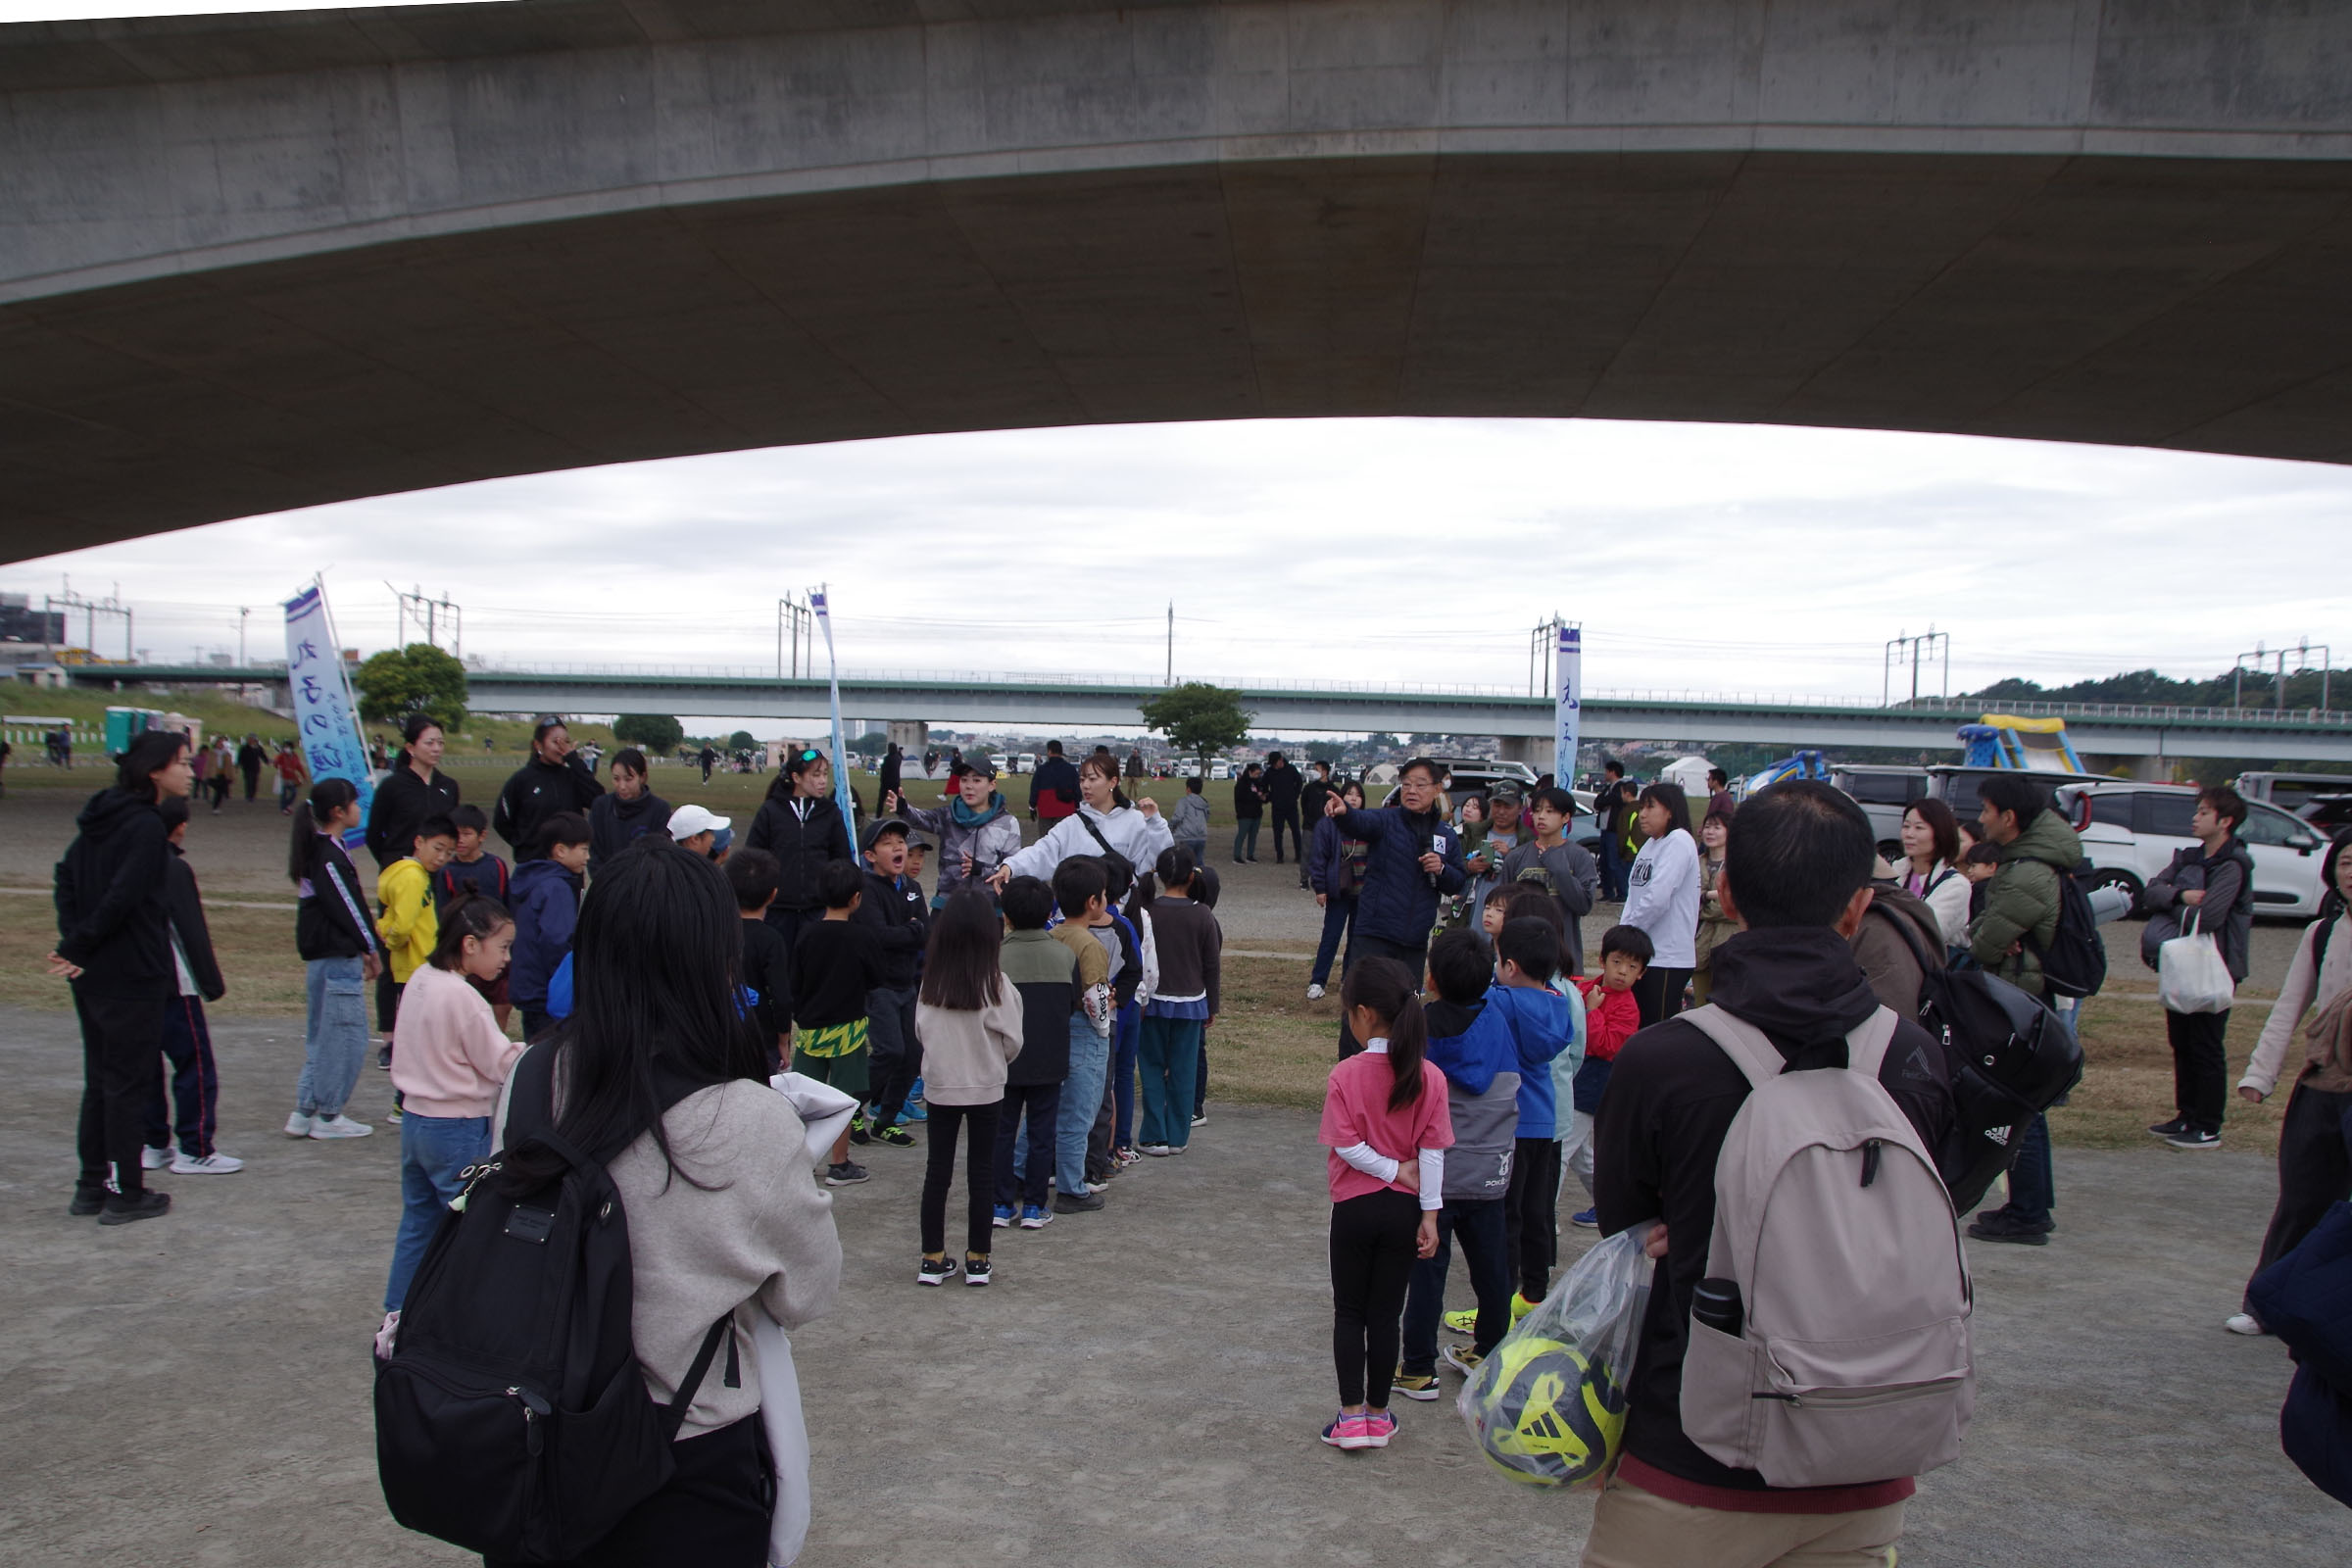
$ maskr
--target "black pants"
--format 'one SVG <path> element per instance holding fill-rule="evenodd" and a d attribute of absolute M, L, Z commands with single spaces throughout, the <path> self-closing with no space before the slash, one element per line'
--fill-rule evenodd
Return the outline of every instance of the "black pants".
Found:
<path fill-rule="evenodd" d="M 84 1193 L 111 1191 L 129 1200 L 143 1194 L 141 1155 L 151 1094 L 159 1076 L 166 1009 L 172 998 L 166 981 L 125 982 L 98 980 L 86 975 L 71 986 L 82 1033 L 85 1082 L 77 1132 L 80 1171 L 76 1186 Z"/>
<path fill-rule="evenodd" d="M 1417 991 L 1427 974 L 1427 940 L 1417 944 L 1400 944 L 1367 934 L 1359 926 L 1349 937 L 1343 973 L 1343 991 L 1346 971 L 1367 958 L 1382 957 L 1393 959 L 1406 969 Z M 1343 1060 L 1360 1052 L 1363 1045 L 1354 1039 L 1343 1007 L 1340 1031 L 1339 1057 Z"/>
<path fill-rule="evenodd" d="M 1561 1178 L 1560 1146 L 1554 1139 L 1516 1139 L 1511 1177 L 1504 1200 L 1505 1255 L 1510 1259 L 1519 1294 L 1532 1301 L 1541 1301 L 1547 1293 L 1557 1253 L 1557 1195 Z"/>
<path fill-rule="evenodd" d="M 922 1069 L 921 1048 L 914 1029 L 918 990 L 910 985 L 904 989 L 878 988 L 867 992 L 873 1128 L 878 1131 L 891 1127 L 904 1107 Z"/>
<path fill-rule="evenodd" d="M 394 1034 L 402 986 L 393 977 L 388 959 L 380 970 L 374 985 L 374 998 L 377 1031 L 389 1045 Z"/>
<path fill-rule="evenodd" d="M 2291 1093 L 2281 1125 L 2278 1154 L 2279 1197 L 2266 1237 L 2256 1274 L 2294 1249 L 2326 1215 L 2334 1202 L 2352 1198 L 2352 1094 L 2317 1091 L 2298 1085 Z"/>
<path fill-rule="evenodd" d="M 928 1255 L 945 1251 L 945 1209 L 953 1175 L 959 1128 L 968 1139 L 965 1172 L 967 1191 L 967 1250 L 985 1256 L 991 1249 L 993 1225 L 993 1170 L 1002 1102 L 979 1105 L 950 1105 L 931 1100 L 928 1104 L 926 1170 L 920 1200 L 921 1250 Z M 1050 1138 L 1047 1143 L 1049 1162 L 1053 1149 Z"/>
<path fill-rule="evenodd" d="M 2192 1129 L 2219 1133 L 2224 1121 L 2227 1099 L 2227 1062 L 2225 1037 L 2230 1013 L 2180 1013 L 2167 1010 L 2167 1034 L 2175 1063 L 2177 1112 Z"/>
<path fill-rule="evenodd" d="M 625 1514 L 615 1529 L 588 1551 L 552 1568 L 662 1568 L 690 1563 L 699 1568 L 764 1568 L 775 1495 L 771 1460 L 762 1418 L 756 1413 L 721 1428 L 672 1445 L 676 1469 L 668 1484 Z M 494 1559 L 484 1558 L 487 1568 L 504 1568 Z"/>
<path fill-rule="evenodd" d="M 1428 1376 L 1436 1371 L 1437 1346 L 1453 1242 L 1459 1240 L 1476 1300 L 1473 1344 L 1480 1356 L 1491 1352 L 1510 1327 L 1509 1304 L 1513 1267 L 1506 1241 L 1504 1203 L 1499 1200 L 1461 1201 L 1449 1198 L 1438 1215 L 1438 1251 L 1432 1258 L 1416 1260 L 1410 1276 L 1402 1326 L 1401 1367 L 1409 1375 Z"/>
<path fill-rule="evenodd" d="M 1646 968 L 1633 989 L 1638 1007 L 1641 1026 L 1645 1028 L 1676 1016 L 1682 1009 L 1684 992 L 1693 972 L 1691 968 L 1675 968 L 1653 965 Z"/>
<path fill-rule="evenodd" d="M 1044 1207 L 1048 1200 L 1048 1182 L 1054 1169 L 1062 1084 L 1007 1085 L 996 1136 L 994 1200 L 1000 1206 L 1017 1202 Z M 1026 1114 L 1028 1143 L 1026 1170 L 1014 1170 L 1015 1146 Z"/>
<path fill-rule="evenodd" d="M 163 1149 L 172 1144 L 172 1114 L 175 1108 L 179 1150 L 194 1159 L 211 1154 L 217 1123 L 218 1073 L 202 1001 L 194 996 L 171 996 L 164 1011 L 163 1053 L 170 1068 L 171 1101 L 167 1102 L 163 1077 L 151 1075 L 145 1142 L 148 1148 Z"/>
<path fill-rule="evenodd" d="M 1416 1254 L 1419 1208 L 1416 1197 L 1388 1189 L 1334 1203 L 1329 1246 L 1334 1303 L 1334 1353 L 1342 1406 L 1365 1403 L 1379 1410 L 1387 1407 L 1399 1355 L 1399 1322 Z"/>
<path fill-rule="evenodd" d="M 254 801 L 257 796 L 260 773 L 258 768 L 242 769 L 244 788 L 244 800 L 249 803 Z"/>
<path fill-rule="evenodd" d="M 1282 862 L 1285 828 L 1288 830 L 1293 858 L 1303 863 L 1304 850 L 1298 808 L 1295 802 L 1287 806 L 1276 802 L 1271 812 L 1274 852 L 1277 864 Z"/>

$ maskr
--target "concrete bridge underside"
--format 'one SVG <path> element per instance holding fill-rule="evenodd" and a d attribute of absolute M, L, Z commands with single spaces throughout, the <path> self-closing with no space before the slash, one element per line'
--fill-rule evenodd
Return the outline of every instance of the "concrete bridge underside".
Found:
<path fill-rule="evenodd" d="M 2352 9 L 2082 0 L 1764 5 L 1734 0 L 1302 0 L 1271 5 L 945 4 L 893 0 L 749 7 L 709 0 L 549 0 L 542 4 L 0 28 L 0 558 L 19 559 L 176 526 L 488 477 L 675 455 L 925 432 L 1126 421 L 1368 415 L 1673 418 L 1936 430 L 2352 462 Z"/>

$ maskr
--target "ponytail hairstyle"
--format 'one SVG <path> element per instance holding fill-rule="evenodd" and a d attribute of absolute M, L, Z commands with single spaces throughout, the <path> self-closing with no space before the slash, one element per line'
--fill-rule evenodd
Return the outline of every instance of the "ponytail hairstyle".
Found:
<path fill-rule="evenodd" d="M 1427 1047 L 1427 1031 L 1422 1005 L 1413 981 L 1402 965 L 1392 959 L 1375 957 L 1358 961 L 1347 974 L 1343 989 L 1343 1010 L 1363 1006 L 1388 1021 L 1388 1057 L 1394 1079 L 1388 1105 L 1392 1111 L 1404 1109 L 1417 1103 L 1424 1089 L 1422 1068 Z"/>
<path fill-rule="evenodd" d="M 427 730 L 444 728 L 440 721 L 426 713 L 416 712 L 409 715 L 402 726 L 403 745 L 393 763 L 395 767 L 411 765 L 412 756 L 410 751 Z"/>
<path fill-rule="evenodd" d="M 297 804 L 293 810 L 288 866 L 289 879 L 298 885 L 310 879 L 317 865 L 323 822 L 357 800 L 357 787 L 348 779 L 331 776 L 315 782 L 306 801 Z"/>
<path fill-rule="evenodd" d="M 514 922 L 512 914 L 499 901 L 466 888 L 438 911 L 438 941 L 427 961 L 435 968 L 456 972 L 463 967 L 466 938 L 486 940 Z"/>

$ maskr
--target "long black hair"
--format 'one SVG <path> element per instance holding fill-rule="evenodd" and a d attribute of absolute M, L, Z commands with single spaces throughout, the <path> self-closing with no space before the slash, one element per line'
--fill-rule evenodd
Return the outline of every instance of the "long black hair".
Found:
<path fill-rule="evenodd" d="M 575 1008 L 537 1049 L 551 1050 L 560 1102 L 557 1133 L 581 1151 L 609 1152 L 649 1130 L 670 1173 L 705 1191 L 713 1188 L 678 1165 L 661 1119 L 661 1081 L 708 1084 L 767 1076 L 760 1042 L 749 1013 L 741 1006 L 741 916 L 721 869 L 657 835 L 648 835 L 603 869 L 582 903 L 573 946 Z M 528 1143 L 507 1156 L 502 1181 L 512 1193 L 530 1192 L 560 1174 L 563 1162 L 550 1152 Z"/>
<path fill-rule="evenodd" d="M 1416 1104 L 1424 1089 L 1422 1067 L 1427 1048 L 1427 1031 L 1422 1005 L 1414 981 L 1400 963 L 1385 957 L 1369 957 L 1358 961 L 1347 974 L 1343 989 L 1343 1008 L 1348 1011 L 1362 1005 L 1388 1021 L 1388 1057 L 1394 1079 L 1388 1105 L 1393 1111 Z"/>
<path fill-rule="evenodd" d="M 1638 806 L 1643 806 L 1654 803 L 1663 806 L 1669 814 L 1668 833 L 1679 830 L 1688 835 L 1691 833 L 1688 797 L 1680 784 L 1660 780 L 1643 787 L 1638 797 Z"/>
<path fill-rule="evenodd" d="M 306 800 L 293 808 L 288 859 L 288 878 L 297 885 L 311 878 L 317 864 L 323 822 L 357 800 L 357 786 L 348 779 L 332 776 L 315 781 Z"/>
<path fill-rule="evenodd" d="M 793 749 L 765 791 L 765 800 L 788 800 L 793 797 L 798 779 L 820 762 L 827 760 L 822 749 L 812 746 L 804 746 Z M 827 796 L 816 799 L 831 799 Z"/>
<path fill-rule="evenodd" d="M 2323 857 L 2322 870 L 2323 892 L 2318 910 L 2318 919 L 2324 922 L 2334 918 L 2345 912 L 2346 901 L 2338 882 L 2338 868 L 2343 857 L 2352 851 L 2352 829 L 2347 829 L 2336 836 Z"/>
<path fill-rule="evenodd" d="M 118 760 L 117 787 L 148 801 L 156 801 L 159 792 L 152 775 L 170 767 L 189 743 L 189 738 L 183 731 L 148 730 L 133 737 Z"/>
<path fill-rule="evenodd" d="M 957 888 L 931 925 L 918 1000 L 924 1004 L 952 1010 L 978 1011 L 1002 999 L 1004 981 L 1001 966 L 1002 923 L 992 900 L 966 883 Z"/>

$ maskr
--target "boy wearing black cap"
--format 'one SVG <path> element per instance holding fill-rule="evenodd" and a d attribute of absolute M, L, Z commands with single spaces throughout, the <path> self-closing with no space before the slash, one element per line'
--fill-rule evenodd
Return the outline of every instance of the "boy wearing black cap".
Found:
<path fill-rule="evenodd" d="M 918 967 L 927 933 L 927 908 L 919 890 L 905 874 L 909 835 L 906 822 L 895 817 L 880 817 L 867 824 L 860 839 L 866 867 L 864 893 L 852 918 L 867 930 L 880 956 L 881 973 L 866 997 L 873 1098 L 870 1122 L 853 1126 L 852 1141 L 861 1144 L 872 1141 L 896 1147 L 911 1147 L 915 1140 L 896 1122 L 922 1065 L 915 1026 Z"/>

